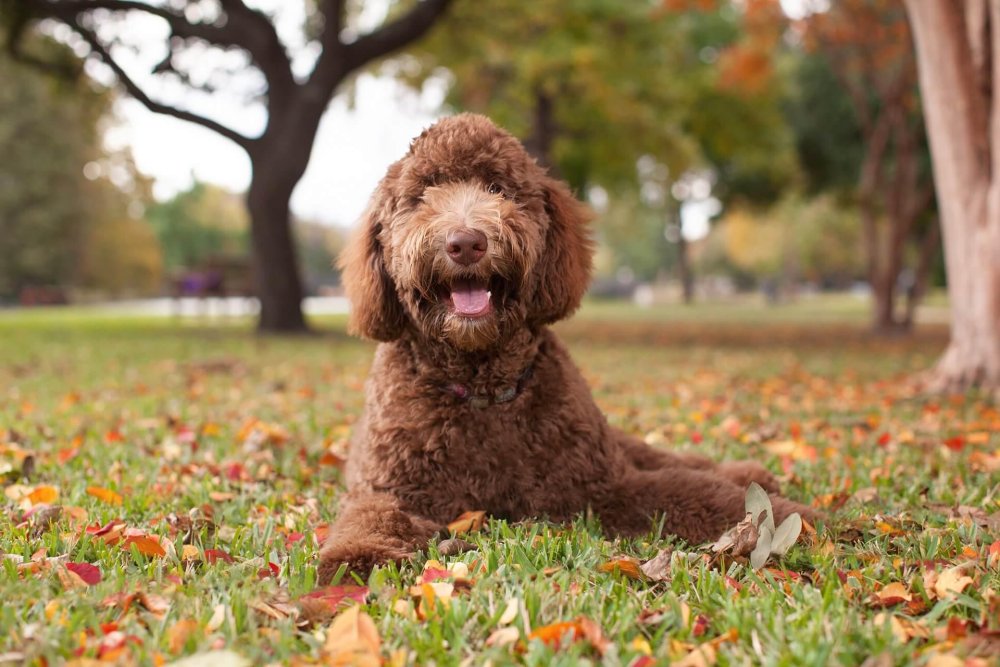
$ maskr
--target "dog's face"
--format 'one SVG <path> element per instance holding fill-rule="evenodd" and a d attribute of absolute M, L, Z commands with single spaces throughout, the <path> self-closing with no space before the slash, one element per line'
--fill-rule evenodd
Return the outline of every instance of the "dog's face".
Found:
<path fill-rule="evenodd" d="M 565 317 L 578 306 L 590 276 L 591 246 L 586 231 L 587 209 L 573 198 L 565 185 L 546 176 L 517 140 L 481 116 L 463 115 L 441 121 L 414 140 L 408 155 L 392 166 L 378 187 L 356 234 L 341 260 L 345 286 L 352 303 L 352 327 L 357 333 L 380 340 L 394 340 L 410 327 L 429 341 L 439 341 L 468 352 L 502 345 L 517 329 L 542 325 Z"/>

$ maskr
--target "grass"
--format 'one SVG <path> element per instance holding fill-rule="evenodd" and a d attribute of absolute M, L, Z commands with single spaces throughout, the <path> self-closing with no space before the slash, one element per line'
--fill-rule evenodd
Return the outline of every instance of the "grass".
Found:
<path fill-rule="evenodd" d="M 695 659 L 695 646 L 718 664 L 853 665 L 876 656 L 884 664 L 946 664 L 951 655 L 994 661 L 1000 627 L 999 413 L 979 396 L 925 397 L 907 379 L 941 353 L 946 331 L 931 326 L 912 339 L 870 340 L 851 308 L 834 321 L 816 320 L 809 306 L 735 320 L 701 309 L 679 316 L 596 303 L 561 328 L 610 422 L 650 441 L 719 457 L 757 457 L 784 477 L 787 494 L 828 509 L 833 519 L 761 572 L 740 561 L 715 562 L 704 549 L 667 539 L 607 540 L 586 516 L 570 526 L 490 521 L 484 529 L 464 536 L 477 550 L 446 558 L 433 545 L 411 563 L 380 569 L 369 582 L 341 582 L 328 595 L 350 591 L 348 583 L 368 585 L 364 611 L 375 621 L 382 658 L 394 664 L 634 665 Z M 345 337 L 339 317 L 322 321 L 328 336 L 260 340 L 241 326 L 209 327 L 139 319 L 109 319 L 69 313 L 6 314 L 0 320 L 0 465 L 5 493 L 0 518 L 0 578 L 0 663 L 57 664 L 99 659 L 122 664 L 158 664 L 216 649 L 232 650 L 253 664 L 309 664 L 336 660 L 323 646 L 332 632 L 328 612 L 295 601 L 315 588 L 316 533 L 335 516 L 341 484 L 336 460 L 359 413 L 372 346 Z M 468 564 L 472 586 L 414 616 L 411 593 L 428 559 Z M 669 582 L 642 581 L 600 566 L 623 556 L 645 562 L 664 548 L 675 549 Z M 583 617 L 595 621 L 610 644 L 573 637 L 571 625 L 549 642 L 526 638 L 532 630 Z M 516 609 L 517 642 L 486 646 L 509 603 Z M 94 564 L 102 579 L 92 586 L 68 574 L 66 563 Z M 93 531 L 123 521 L 114 545 Z M 278 610 L 303 609 L 299 617 L 263 613 L 261 601 Z M 910 600 L 886 595 L 895 582 Z M 942 581 L 967 576 L 951 589 Z"/>

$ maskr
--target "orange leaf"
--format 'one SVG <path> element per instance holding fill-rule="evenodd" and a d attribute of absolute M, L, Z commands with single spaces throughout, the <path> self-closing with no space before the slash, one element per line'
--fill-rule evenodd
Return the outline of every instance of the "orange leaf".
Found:
<path fill-rule="evenodd" d="M 570 621 L 566 622 L 557 622 L 534 629 L 529 635 L 528 640 L 539 639 L 544 643 L 555 648 L 560 646 L 564 637 L 568 636 L 570 642 L 574 641 L 582 635 L 582 632 L 575 621 Z"/>
<path fill-rule="evenodd" d="M 601 564 L 597 567 L 600 572 L 612 573 L 619 572 L 631 579 L 637 580 L 641 580 L 645 578 L 638 562 L 634 559 L 626 557 L 620 557 Z"/>
<path fill-rule="evenodd" d="M 166 552 L 157 539 L 149 536 L 128 536 L 122 543 L 123 547 L 127 549 L 132 545 L 135 545 L 139 552 L 147 556 L 158 557 L 166 556 Z"/>
<path fill-rule="evenodd" d="M 52 486 L 44 485 L 35 488 L 32 492 L 27 495 L 27 499 L 33 504 L 50 503 L 56 500 L 59 496 L 59 492 L 57 488 Z"/>
<path fill-rule="evenodd" d="M 93 486 L 88 486 L 86 490 L 87 494 L 112 505 L 121 505 L 123 502 L 123 497 L 116 492 L 105 488 Z"/>
<path fill-rule="evenodd" d="M 447 526 L 448 530 L 453 533 L 472 532 L 480 530 L 483 526 L 485 522 L 485 511 L 467 511 L 462 514 Z"/>
<path fill-rule="evenodd" d="M 180 653 L 184 648 L 189 638 L 197 632 L 200 628 L 199 623 L 191 619 L 184 619 L 177 622 L 170 627 L 167 632 L 167 636 L 168 650 L 173 654 Z"/>

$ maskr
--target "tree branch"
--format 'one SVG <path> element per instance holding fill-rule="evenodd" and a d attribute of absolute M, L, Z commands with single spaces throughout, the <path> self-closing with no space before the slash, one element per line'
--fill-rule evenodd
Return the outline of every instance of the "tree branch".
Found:
<path fill-rule="evenodd" d="M 87 42 L 90 47 L 115 74 L 118 81 L 128 93 L 152 112 L 173 117 L 199 125 L 215 132 L 237 144 L 249 152 L 256 141 L 209 118 L 155 101 L 147 95 L 112 57 L 108 48 L 103 45 L 92 30 L 81 23 L 78 17 L 75 17 L 67 24 Z"/>
<path fill-rule="evenodd" d="M 399 49 L 424 35 L 449 6 L 452 0 L 421 0 L 405 14 L 385 24 L 373 32 L 362 36 L 354 42 L 346 45 L 347 70 L 351 71 Z"/>

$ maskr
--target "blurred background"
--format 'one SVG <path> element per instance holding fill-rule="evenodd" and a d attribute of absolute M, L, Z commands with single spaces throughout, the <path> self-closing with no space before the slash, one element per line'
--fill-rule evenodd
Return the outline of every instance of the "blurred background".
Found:
<path fill-rule="evenodd" d="M 264 331 L 301 331 L 310 316 L 345 311 L 334 259 L 377 182 L 419 132 L 439 117 L 466 110 L 487 114 L 521 138 L 532 153 L 595 208 L 598 250 L 591 298 L 613 313 L 616 302 L 651 311 L 697 307 L 752 318 L 755 311 L 838 313 L 878 332 L 906 333 L 918 321 L 947 322 L 945 279 L 929 151 L 921 111 L 915 58 L 903 3 L 892 0 L 541 0 L 450 1 L 184 0 L 145 3 L 5 0 L 1 17 L 8 46 L 0 60 L 0 310 L 66 305 L 169 317 L 254 317 Z"/>

